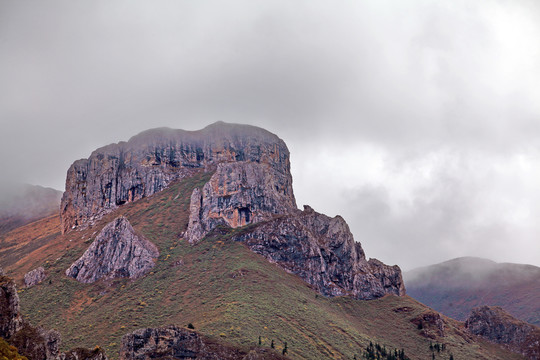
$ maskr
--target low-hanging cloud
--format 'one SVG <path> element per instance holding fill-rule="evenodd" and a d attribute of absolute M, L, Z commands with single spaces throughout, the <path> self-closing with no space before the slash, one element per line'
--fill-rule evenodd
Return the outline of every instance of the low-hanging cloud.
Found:
<path fill-rule="evenodd" d="M 88 156 L 94 148 L 129 138 L 144 129 L 161 126 L 194 130 L 218 120 L 258 125 L 278 134 L 291 147 L 295 191 L 300 202 L 312 203 L 318 211 L 344 215 L 370 256 L 409 267 L 471 253 L 504 260 L 539 263 L 533 256 L 540 233 L 533 221 L 540 211 L 532 200 L 540 196 L 540 163 L 537 152 L 540 134 L 540 8 L 536 1 L 441 2 L 418 0 L 396 3 L 376 1 L 262 1 L 202 2 L 152 1 L 109 1 L 77 2 L 54 0 L 43 3 L 7 0 L 0 3 L 0 165 L 2 172 L 0 182 L 23 181 L 62 189 L 67 168 L 76 159 Z"/>

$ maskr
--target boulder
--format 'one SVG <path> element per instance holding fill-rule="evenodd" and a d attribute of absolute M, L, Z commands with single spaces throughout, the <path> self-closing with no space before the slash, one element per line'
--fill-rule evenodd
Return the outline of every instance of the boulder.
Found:
<path fill-rule="evenodd" d="M 24 282 L 26 287 L 31 287 L 38 284 L 43 281 L 46 277 L 46 275 L 45 271 L 43 267 L 39 267 L 29 272 L 24 275 Z"/>

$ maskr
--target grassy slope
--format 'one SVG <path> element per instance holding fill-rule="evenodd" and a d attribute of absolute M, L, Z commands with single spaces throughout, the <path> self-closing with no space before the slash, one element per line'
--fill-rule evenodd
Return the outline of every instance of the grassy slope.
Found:
<path fill-rule="evenodd" d="M 348 298 L 325 298 L 318 295 L 299 278 L 282 270 L 240 244 L 229 240 L 231 232 L 220 229 L 193 247 L 178 238 L 187 225 L 189 200 L 192 189 L 205 183 L 210 174 L 199 174 L 149 198 L 124 206 L 91 229 L 62 236 L 56 233 L 49 234 L 46 244 L 27 253 L 23 260 L 8 265 L 6 269 L 20 281 L 25 270 L 41 264 L 45 265 L 49 275 L 42 284 L 20 292 L 22 309 L 27 319 L 34 324 L 59 330 L 64 340 L 64 348 L 103 345 L 110 357 L 117 357 L 122 335 L 134 329 L 172 324 L 185 325 L 191 322 L 202 333 L 239 345 L 254 345 L 261 335 L 264 347 L 274 340 L 278 349 L 287 341 L 290 355 L 293 359 L 351 358 L 371 341 L 378 342 L 392 348 L 403 348 L 412 359 L 431 359 L 430 340 L 419 335 L 416 326 L 409 320 L 430 309 L 410 298 L 389 296 L 375 301 L 359 301 Z M 92 284 L 81 284 L 64 276 L 64 271 L 90 244 L 95 233 L 109 221 L 121 214 L 125 215 L 137 230 L 158 246 L 161 253 L 156 266 L 149 275 L 136 281 L 122 279 Z M 447 343 L 447 351 L 436 357 L 447 360 L 452 352 L 455 359 L 520 359 L 491 344 L 475 342 L 460 330 L 461 323 L 448 319 L 447 336 L 436 341 Z M 401 307 L 410 307 L 408 312 L 392 311 Z"/>

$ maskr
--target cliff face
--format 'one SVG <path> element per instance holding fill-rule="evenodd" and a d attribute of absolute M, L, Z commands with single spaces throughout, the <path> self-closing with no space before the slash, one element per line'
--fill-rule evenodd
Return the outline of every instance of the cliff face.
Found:
<path fill-rule="evenodd" d="M 473 309 L 472 313 L 466 321 L 465 326 L 472 334 L 481 336 L 491 341 L 502 345 L 513 351 L 521 354 L 525 356 L 529 359 L 536 360 L 540 359 L 540 328 L 514 318 L 499 307 L 485 306 Z"/>
<path fill-rule="evenodd" d="M 229 360 L 256 360 L 287 359 L 268 349 L 256 349 L 248 351 L 220 344 L 196 333 L 196 332 L 174 326 L 163 328 L 152 328 L 140 329 L 124 336 L 122 340 L 121 360 L 173 359 Z"/>
<path fill-rule="evenodd" d="M 130 223 L 125 217 L 118 217 L 110 223 L 106 225 L 83 255 L 67 269 L 66 275 L 72 277 L 81 282 L 86 283 L 91 283 L 103 278 L 127 277 L 133 279 L 141 277 L 153 268 L 155 264 L 154 260 L 160 255 L 155 245 L 136 233 Z"/>
<path fill-rule="evenodd" d="M 164 189 L 173 181 L 189 175 L 198 169 L 210 169 L 220 163 L 242 161 L 261 164 L 284 177 L 284 188 L 292 197 L 292 180 L 289 169 L 289 152 L 284 142 L 276 136 L 262 129 L 250 126 L 217 123 L 195 132 L 162 128 L 146 131 L 132 138 L 128 141 L 110 145 L 94 151 L 89 158 L 76 161 L 67 172 L 66 187 L 61 204 L 62 228 L 63 232 L 79 226 L 84 226 L 123 204 L 146 197 Z"/>
<path fill-rule="evenodd" d="M 0 274 L 0 337 L 7 339 L 14 335 L 18 331 L 22 328 L 23 323 L 20 311 L 19 299 L 14 281 L 7 277 Z"/>
<path fill-rule="evenodd" d="M 240 162 L 219 164 L 214 174 L 210 180 L 202 189 L 195 189 L 191 197 L 189 225 L 184 237 L 191 243 L 197 242 L 212 229 L 221 224 L 234 228 L 271 219 L 276 215 L 293 213 L 296 209 L 296 205 L 292 190 L 290 173 L 283 173 L 266 163 Z"/>
<path fill-rule="evenodd" d="M 388 266 L 375 259 L 367 261 L 360 244 L 355 242 L 347 224 L 340 216 L 332 218 L 314 211 L 306 205 L 305 210 L 296 212 L 261 224 L 253 229 L 247 229 L 232 239 L 244 242 L 251 250 L 264 256 L 270 261 L 275 263 L 286 270 L 299 276 L 314 287 L 317 291 L 326 296 L 338 296 L 349 295 L 359 299 L 376 299 L 386 294 L 405 295 L 405 290 L 401 276 L 401 272 L 398 266 Z"/>

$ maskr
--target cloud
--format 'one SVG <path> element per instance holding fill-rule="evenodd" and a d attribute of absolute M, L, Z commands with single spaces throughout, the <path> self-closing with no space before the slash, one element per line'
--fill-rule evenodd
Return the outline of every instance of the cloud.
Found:
<path fill-rule="evenodd" d="M 403 262 L 395 254 L 420 255 L 422 259 L 468 252 L 479 253 L 482 247 L 498 249 L 485 255 L 507 254 L 513 259 L 539 263 L 528 255 L 535 249 L 537 207 L 531 199 L 539 198 L 538 140 L 540 135 L 540 8 L 536 1 L 440 2 L 421 0 L 403 2 L 371 1 L 234 1 L 230 2 L 122 1 L 74 2 L 55 0 L 42 4 L 21 0 L 0 2 L 0 150 L 1 183 L 10 180 L 63 188 L 66 170 L 74 160 L 87 156 L 97 147 L 127 139 L 148 128 L 164 126 L 194 130 L 218 120 L 262 126 L 282 137 L 292 150 L 295 191 L 299 200 L 314 205 L 319 211 L 344 215 L 370 255 L 394 263 Z M 504 241 L 511 241 L 519 250 L 508 252 Z"/>

